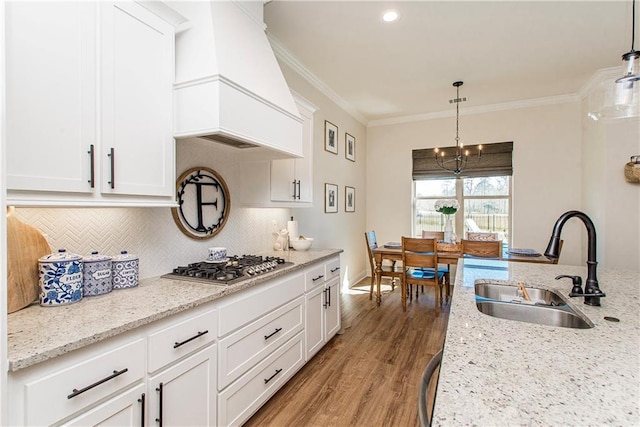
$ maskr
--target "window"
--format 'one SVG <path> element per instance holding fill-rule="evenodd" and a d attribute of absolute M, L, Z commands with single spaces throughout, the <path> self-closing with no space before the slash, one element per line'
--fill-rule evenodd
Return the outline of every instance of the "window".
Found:
<path fill-rule="evenodd" d="M 421 236 L 423 230 L 432 231 L 444 231 L 445 216 L 435 211 L 434 205 L 436 200 L 446 198 L 457 199 L 461 208 L 453 217 L 453 225 L 458 239 L 466 238 L 468 232 L 491 233 L 496 233 L 499 240 L 509 242 L 511 235 L 511 183 L 510 176 L 494 176 L 456 179 L 414 180 L 413 205 L 413 235 Z"/>

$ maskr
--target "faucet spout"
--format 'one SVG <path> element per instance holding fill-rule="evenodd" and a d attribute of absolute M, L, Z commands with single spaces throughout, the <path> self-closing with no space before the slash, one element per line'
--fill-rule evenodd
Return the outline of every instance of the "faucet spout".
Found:
<path fill-rule="evenodd" d="M 563 227 L 567 220 L 574 217 L 578 217 L 584 224 L 587 230 L 588 236 L 587 275 L 585 286 L 585 304 L 596 306 L 600 306 L 600 298 L 605 294 L 600 290 L 597 278 L 596 241 L 596 231 L 595 226 L 589 217 L 581 211 L 568 211 L 561 215 L 555 223 L 548 247 L 545 252 L 545 256 L 552 258 L 559 258 L 560 237 Z"/>

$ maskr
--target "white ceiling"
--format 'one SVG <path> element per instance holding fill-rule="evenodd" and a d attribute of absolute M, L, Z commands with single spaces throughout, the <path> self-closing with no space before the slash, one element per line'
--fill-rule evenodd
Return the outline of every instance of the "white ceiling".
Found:
<path fill-rule="evenodd" d="M 459 94 L 469 99 L 460 106 L 461 112 L 466 108 L 518 101 L 577 94 L 598 70 L 621 65 L 621 55 L 631 49 L 631 0 L 583 1 L 341 1 L 289 1 L 275 0 L 264 5 L 267 31 L 274 44 L 284 48 L 291 62 L 336 95 L 354 116 L 366 124 L 411 116 L 456 110 L 448 100 L 455 97 L 454 80 L 464 80 Z M 383 23 L 381 13 L 390 8 L 398 10 L 401 16 L 395 23 Z M 639 44 L 637 28 L 635 48 Z M 640 15 L 639 4 L 635 14 Z"/>

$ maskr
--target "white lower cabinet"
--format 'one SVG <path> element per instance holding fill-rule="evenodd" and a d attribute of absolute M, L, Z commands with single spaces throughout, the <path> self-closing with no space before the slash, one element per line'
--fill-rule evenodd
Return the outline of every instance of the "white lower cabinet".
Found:
<path fill-rule="evenodd" d="M 68 426 L 111 426 L 115 427 L 126 426 L 146 426 L 145 410 L 146 402 L 145 385 L 141 384 L 134 388 L 121 394 L 114 398 L 92 409 L 64 424 Z"/>
<path fill-rule="evenodd" d="M 148 379 L 147 402 L 147 425 L 174 426 L 211 426 L 216 425 L 216 344 L 209 346 L 175 365 Z"/>
<path fill-rule="evenodd" d="M 275 351 L 235 382 L 220 393 L 218 403 L 218 425 L 224 426 L 233 425 L 241 425 L 254 413 L 283 385 L 304 365 L 304 335 L 301 331 L 292 339 Z"/>
<path fill-rule="evenodd" d="M 306 339 L 306 358 L 307 362 L 314 355 L 340 330 L 341 324 L 339 259 L 334 259 L 318 267 L 309 268 L 306 273 L 305 287 L 306 315 L 305 329 Z"/>
<path fill-rule="evenodd" d="M 315 354 L 340 329 L 340 261 L 337 257 L 296 272 L 284 275 L 222 298 L 86 347 L 9 374 L 8 379 L 8 425 L 139 426 L 215 426 L 239 425 L 245 422 Z"/>

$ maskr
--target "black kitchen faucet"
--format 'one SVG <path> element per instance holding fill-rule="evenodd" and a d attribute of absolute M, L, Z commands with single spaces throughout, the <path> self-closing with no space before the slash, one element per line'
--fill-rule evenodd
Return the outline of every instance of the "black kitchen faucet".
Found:
<path fill-rule="evenodd" d="M 597 263 L 596 258 L 596 231 L 595 226 L 589 217 L 581 211 L 568 211 L 560 216 L 555 224 L 549 244 L 545 252 L 545 256 L 555 259 L 559 258 L 560 238 L 561 232 L 564 225 L 567 220 L 573 217 L 578 217 L 585 224 L 588 234 L 588 240 L 587 277 L 584 294 L 578 285 L 577 290 L 575 285 L 579 283 L 578 276 L 570 276 L 574 281 L 574 287 L 569 296 L 574 297 L 584 297 L 584 303 L 593 306 L 600 306 L 600 298 L 606 296 L 599 288 L 596 272 Z M 558 279 L 568 276 L 562 275 L 555 278 Z"/>

